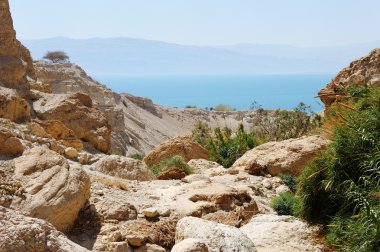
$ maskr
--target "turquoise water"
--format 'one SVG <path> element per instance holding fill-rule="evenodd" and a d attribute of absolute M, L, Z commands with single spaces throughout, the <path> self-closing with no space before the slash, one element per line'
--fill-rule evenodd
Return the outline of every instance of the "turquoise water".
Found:
<path fill-rule="evenodd" d="M 127 75 L 125 76 L 95 76 L 95 79 L 103 83 L 116 92 L 125 92 L 138 96 L 149 97 L 157 104 L 175 107 L 184 107 L 188 105 L 194 105 L 200 108 L 212 107 L 218 104 L 227 104 L 239 110 L 244 110 L 248 109 L 253 101 L 257 101 L 264 109 L 292 109 L 296 107 L 299 102 L 303 102 L 312 107 L 313 111 L 318 111 L 323 108 L 319 100 L 315 98 L 319 90 L 327 84 L 334 75 L 190 75 Z"/>

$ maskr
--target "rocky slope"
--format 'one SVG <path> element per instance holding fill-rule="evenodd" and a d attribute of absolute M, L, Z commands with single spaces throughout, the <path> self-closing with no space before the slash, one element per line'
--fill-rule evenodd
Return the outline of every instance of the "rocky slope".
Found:
<path fill-rule="evenodd" d="M 342 70 L 327 86 L 320 90 L 318 94 L 323 103 L 328 107 L 335 101 L 339 101 L 345 94 L 344 89 L 351 85 L 366 85 L 364 84 L 379 85 L 380 83 L 380 47 L 372 51 L 366 56 L 360 59 L 354 61 L 347 67 Z"/>
<path fill-rule="evenodd" d="M 34 64 L 39 81 L 48 84 L 53 94 L 83 93 L 87 94 L 92 98 L 94 105 L 100 109 L 106 116 L 112 128 L 112 148 L 114 152 L 126 154 L 139 153 L 148 153 L 153 147 L 170 138 L 182 135 L 189 135 L 194 127 L 195 123 L 199 120 L 208 122 L 213 127 L 222 127 L 227 126 L 233 128 L 237 128 L 240 123 L 244 123 L 247 128 L 249 128 L 249 115 L 252 111 L 242 112 L 212 112 L 204 110 L 190 109 L 178 109 L 156 105 L 149 98 L 138 97 L 128 94 L 118 94 L 113 92 L 105 86 L 94 80 L 83 71 L 80 67 L 73 64 L 48 64 L 41 62 L 37 62 Z"/>
<path fill-rule="evenodd" d="M 207 151 L 187 137 L 175 137 L 159 145 L 162 141 L 178 135 L 188 134 L 197 120 L 206 120 L 213 126 L 225 126 L 236 127 L 240 122 L 249 123 L 249 116 L 245 112 L 225 113 L 210 112 L 199 110 L 180 110 L 154 105 L 150 100 L 125 94 L 115 94 L 86 75 L 79 67 L 69 64 L 35 64 L 36 72 L 27 52 L 16 39 L 9 10 L 8 0 L 0 0 L 0 22 L 5 38 L 0 36 L 0 70 L 2 74 L 0 82 L 0 252 L 45 251 L 135 251 L 139 252 L 180 251 L 240 251 L 244 252 L 289 251 L 323 251 L 323 246 L 317 238 L 318 229 L 289 216 L 282 217 L 276 216 L 268 204 L 273 197 L 290 189 L 278 178 L 273 176 L 281 170 L 300 172 L 317 150 L 325 148 L 328 142 L 320 137 L 309 137 L 268 144 L 249 151 L 234 167 L 226 169 L 208 159 Z M 171 173 L 161 180 L 153 175 L 148 166 L 173 155 L 182 155 L 192 169 L 193 175 L 180 174 L 182 179 L 177 179 L 178 167 L 170 167 Z M 150 152 L 144 161 L 108 154 L 111 150 Z M 253 171 L 257 165 L 260 172 Z"/>

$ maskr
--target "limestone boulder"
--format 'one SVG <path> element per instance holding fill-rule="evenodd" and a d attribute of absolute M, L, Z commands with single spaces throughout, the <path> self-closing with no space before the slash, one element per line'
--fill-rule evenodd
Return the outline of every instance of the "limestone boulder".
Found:
<path fill-rule="evenodd" d="M 45 147 L 35 147 L 24 152 L 22 156 L 14 160 L 15 166 L 13 179 L 20 182 L 25 192 L 24 199 L 12 202 L 12 208 L 19 210 L 29 216 L 43 219 L 49 222 L 60 231 L 67 231 L 73 226 L 79 212 L 82 208 L 90 195 L 90 181 L 88 175 L 80 168 L 73 163 L 69 164 L 67 160 L 63 157 Z"/>
<path fill-rule="evenodd" d="M 223 166 L 215 162 L 203 159 L 193 159 L 189 161 L 188 164 L 192 169 L 193 173 L 197 174 L 201 174 L 210 169 L 217 168 L 223 168 Z"/>
<path fill-rule="evenodd" d="M 183 157 L 186 162 L 190 161 L 192 159 L 208 159 L 209 155 L 207 150 L 197 143 L 189 136 L 183 137 L 177 137 L 164 142 L 159 145 L 155 148 L 144 158 L 144 162 L 148 165 L 154 165 L 158 163 L 163 160 L 170 158 L 177 155 Z"/>
<path fill-rule="evenodd" d="M 60 252 L 73 251 L 84 252 L 89 250 L 87 250 L 72 242 L 59 232 L 50 224 L 42 220 L 24 216 L 19 212 L 6 208 L 0 206 L 0 251 L 8 251 L 17 252 L 32 251 L 41 252 L 50 251 Z"/>
<path fill-rule="evenodd" d="M 281 173 L 289 173 L 299 175 L 302 171 L 308 162 L 312 160 L 320 150 L 327 148 L 330 141 L 320 136 L 311 136 L 309 137 L 303 137 L 295 139 L 291 139 L 279 142 L 270 142 L 259 146 L 249 151 L 236 161 L 233 165 L 234 168 L 244 170 L 251 174 L 258 175 L 264 173 L 268 173 L 275 176 Z"/>
<path fill-rule="evenodd" d="M 6 155 L 13 156 L 22 154 L 24 150 L 24 147 L 20 140 L 8 129 L 1 126 L 0 127 L 0 155 Z"/>
<path fill-rule="evenodd" d="M 191 239 L 186 239 L 178 243 L 172 248 L 171 252 L 209 252 L 208 248 L 205 242 L 199 239 L 195 239 L 189 238 Z"/>
<path fill-rule="evenodd" d="M 131 180 L 146 181 L 152 180 L 154 177 L 152 173 L 142 161 L 122 156 L 111 155 L 109 156 L 105 156 L 95 163 L 93 164 L 92 168 L 97 171 L 113 176 L 125 179 Z"/>
<path fill-rule="evenodd" d="M 0 117 L 8 119 L 14 122 L 19 122 L 24 121 L 30 119 L 30 107 L 27 101 L 21 98 L 17 92 L 15 90 L 6 88 L 0 86 Z M 1 77 L 1 72 L 0 75 Z"/>
<path fill-rule="evenodd" d="M 53 120 L 62 122 L 66 126 L 73 131 L 76 137 L 90 143 L 97 149 L 103 152 L 108 152 L 110 148 L 111 129 L 103 113 L 96 108 L 93 107 L 91 97 L 85 94 L 77 93 L 75 94 L 44 94 L 42 98 L 34 102 L 34 108 L 38 117 L 43 120 Z"/>
<path fill-rule="evenodd" d="M 280 216 L 272 214 L 255 215 L 248 224 L 240 228 L 241 231 L 251 239 L 259 251 L 290 252 L 314 251 L 316 252 L 323 251 L 322 246 L 317 243 L 312 239 L 316 237 L 317 232 L 316 228 L 310 227 L 305 223 L 291 216 Z"/>
<path fill-rule="evenodd" d="M 327 86 L 320 90 L 318 94 L 323 103 L 328 107 L 335 101 L 341 100 L 345 94 L 341 92 L 347 87 L 351 85 L 367 85 L 365 84 L 380 85 L 380 47 L 372 51 L 366 56 L 360 59 L 351 62 L 349 66 L 343 69 L 331 82 L 327 84 Z"/>
<path fill-rule="evenodd" d="M 178 222 L 176 228 L 175 240 L 177 244 L 184 240 L 189 239 L 199 239 L 205 242 L 210 252 L 218 251 L 223 252 L 235 251 L 246 252 L 253 252 L 257 251 L 253 242 L 242 231 L 237 228 L 218 223 L 197 218 L 193 217 L 185 217 Z"/>

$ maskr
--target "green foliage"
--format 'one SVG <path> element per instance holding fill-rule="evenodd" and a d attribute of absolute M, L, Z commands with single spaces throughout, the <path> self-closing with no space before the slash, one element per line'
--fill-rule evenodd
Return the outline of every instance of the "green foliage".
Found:
<path fill-rule="evenodd" d="M 299 180 L 297 194 L 301 200 L 300 215 L 308 221 L 323 223 L 331 223 L 329 230 L 328 241 L 343 251 L 380 251 L 380 245 L 380 152 L 380 93 L 378 88 L 361 87 L 348 89 L 347 93 L 352 97 L 346 103 L 347 108 L 344 114 L 338 112 L 343 121 L 336 128 L 329 149 L 321 153 L 318 158 L 305 169 Z"/>
<path fill-rule="evenodd" d="M 145 156 L 143 154 L 139 153 L 134 153 L 136 154 L 132 154 L 128 157 L 138 160 L 143 160 Z"/>
<path fill-rule="evenodd" d="M 296 186 L 297 184 L 295 176 L 291 174 L 286 174 L 287 173 L 283 174 L 280 174 L 279 176 L 286 186 L 288 186 L 291 191 L 291 192 L 295 193 L 296 191 Z"/>
<path fill-rule="evenodd" d="M 191 168 L 184 160 L 181 156 L 174 156 L 170 158 L 162 161 L 159 164 L 155 165 L 149 167 L 153 173 L 156 176 L 164 172 L 169 169 L 174 167 L 178 168 L 182 170 L 188 175 L 192 173 L 192 169 Z"/>
<path fill-rule="evenodd" d="M 54 51 L 52 52 L 47 52 L 43 58 L 44 59 L 46 59 L 54 63 L 65 63 L 69 62 L 69 57 L 65 52 L 61 51 Z"/>
<path fill-rule="evenodd" d="M 245 131 L 243 125 L 240 125 L 236 133 L 233 133 L 231 129 L 227 127 L 221 129 L 216 127 L 213 132 L 206 123 L 198 122 L 193 132 L 193 138 L 200 144 L 206 148 L 209 152 L 211 159 L 227 168 L 231 167 L 234 162 L 249 150 L 255 147 L 257 144 L 253 134 L 249 133 Z"/>
<path fill-rule="evenodd" d="M 213 109 L 213 110 L 218 111 L 228 112 L 231 111 L 235 111 L 235 109 L 228 105 L 223 104 L 220 104 L 216 105 Z"/>
<path fill-rule="evenodd" d="M 251 107 L 257 109 L 251 117 L 253 131 L 257 137 L 261 139 L 262 142 L 273 141 L 279 141 L 294 138 L 301 137 L 322 124 L 322 117 L 310 110 L 310 107 L 301 102 L 294 110 L 280 110 L 270 111 L 262 109 L 258 104 L 254 102 Z"/>
<path fill-rule="evenodd" d="M 271 203 L 271 207 L 280 215 L 294 215 L 298 206 L 299 202 L 298 200 L 293 193 L 285 192 L 281 193 L 272 199 Z"/>
<path fill-rule="evenodd" d="M 188 105 L 184 108 L 193 109 L 197 109 L 197 106 L 193 105 Z"/>

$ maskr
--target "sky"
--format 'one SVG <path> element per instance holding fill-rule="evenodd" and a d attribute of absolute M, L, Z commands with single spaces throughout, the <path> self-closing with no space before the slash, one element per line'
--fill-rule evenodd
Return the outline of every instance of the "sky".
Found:
<path fill-rule="evenodd" d="M 114 37 L 129 37 L 155 40 L 190 45 L 218 46 L 242 43 L 263 44 L 279 44 L 308 47 L 331 46 L 338 46 L 369 42 L 380 41 L 380 20 L 379 16 L 380 0 L 226 0 L 60 0 L 10 0 L 11 9 L 18 38 L 23 39 L 39 39 L 60 36 L 73 38 Z"/>

